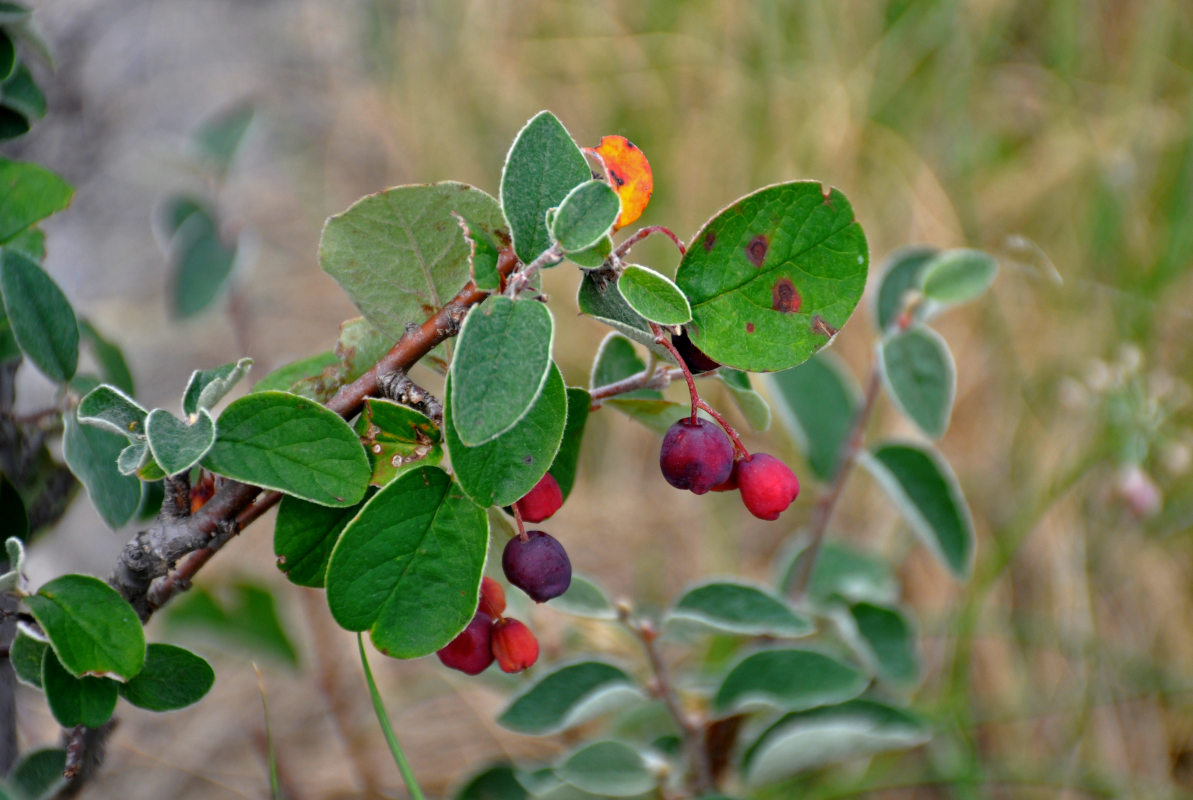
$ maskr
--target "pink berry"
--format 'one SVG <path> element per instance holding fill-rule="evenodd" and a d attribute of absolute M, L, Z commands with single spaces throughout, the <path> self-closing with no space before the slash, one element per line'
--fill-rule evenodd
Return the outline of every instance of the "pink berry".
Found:
<path fill-rule="evenodd" d="M 492 653 L 502 670 L 508 673 L 519 672 L 528 668 L 536 662 L 539 654 L 539 645 L 532 631 L 524 623 L 512 618 L 503 618 L 496 623 L 493 630 L 491 645 Z"/>
<path fill-rule="evenodd" d="M 689 490 L 696 494 L 703 494 L 729 479 L 733 469 L 734 450 L 729 438 L 719 426 L 706 420 L 697 418 L 695 425 L 686 416 L 672 425 L 664 437 L 660 452 L 660 467 L 666 481 L 676 488 Z"/>
<path fill-rule="evenodd" d="M 536 523 L 541 522 L 549 518 L 561 507 L 563 500 L 562 491 L 557 481 L 550 473 L 546 473 L 529 492 L 515 503 L 516 508 L 525 522 Z"/>
<path fill-rule="evenodd" d="M 765 453 L 755 453 L 737 462 L 734 472 L 744 504 L 753 515 L 764 520 L 776 520 L 785 509 L 795 500 L 799 492 L 799 481 L 790 468 L 777 458 Z"/>
<path fill-rule="evenodd" d="M 482 580 L 478 612 L 484 614 L 492 619 L 500 618 L 506 607 L 506 600 L 504 590 L 501 585 L 491 578 L 484 576 Z"/>
<path fill-rule="evenodd" d="M 493 622 L 485 613 L 477 613 L 465 629 L 448 644 L 436 653 L 444 665 L 474 676 L 485 670 L 494 660 L 491 644 Z"/>

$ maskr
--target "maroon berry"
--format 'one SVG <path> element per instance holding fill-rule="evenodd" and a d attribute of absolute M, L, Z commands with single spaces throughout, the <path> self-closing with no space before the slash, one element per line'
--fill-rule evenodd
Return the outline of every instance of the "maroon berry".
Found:
<path fill-rule="evenodd" d="M 491 650 L 501 669 L 508 673 L 519 672 L 528 668 L 536 662 L 539 654 L 539 645 L 532 631 L 524 623 L 512 618 L 503 618 L 494 625 L 491 643 Z"/>
<path fill-rule="evenodd" d="M 482 580 L 478 612 L 486 615 L 492 619 L 500 618 L 506 607 L 506 600 L 504 591 L 501 585 L 491 578 L 484 576 Z"/>
<path fill-rule="evenodd" d="M 664 478 L 673 486 L 680 489 L 688 489 L 696 494 L 704 494 L 713 487 L 728 480 L 732 472 L 734 452 L 732 443 L 722 429 L 712 422 L 698 418 L 694 425 L 689 418 L 684 418 L 672 425 L 664 437 L 660 452 L 660 465 Z"/>
<path fill-rule="evenodd" d="M 475 675 L 485 670 L 494 660 L 491 644 L 493 622 L 485 613 L 477 613 L 467 627 L 448 644 L 437 652 L 440 661 L 447 667 L 458 670 L 470 675 Z"/>
<path fill-rule="evenodd" d="M 561 507 L 563 500 L 562 491 L 557 481 L 550 473 L 546 473 L 529 492 L 515 503 L 516 507 L 524 522 L 537 523 L 542 522 L 550 517 Z"/>
<path fill-rule="evenodd" d="M 779 459 L 764 453 L 756 453 L 739 460 L 734 471 L 744 504 L 753 515 L 764 520 L 776 520 L 799 494 L 799 482 L 793 472 Z"/>
<path fill-rule="evenodd" d="M 689 371 L 694 374 L 700 374 L 718 368 L 721 364 L 710 358 L 692 343 L 687 334 L 686 328 L 681 328 L 680 333 L 672 336 L 672 343 L 681 356 Z"/>
<path fill-rule="evenodd" d="M 550 535 L 542 531 L 529 530 L 525 541 L 518 535 L 509 541 L 503 551 L 502 564 L 505 575 L 511 584 L 521 589 L 534 600 L 540 603 L 563 594 L 570 585 L 572 571 L 570 561 L 561 543 Z"/>

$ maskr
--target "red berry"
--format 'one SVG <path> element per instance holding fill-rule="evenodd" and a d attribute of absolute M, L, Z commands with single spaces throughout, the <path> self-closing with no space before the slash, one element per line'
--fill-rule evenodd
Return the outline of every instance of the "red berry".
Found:
<path fill-rule="evenodd" d="M 765 520 L 776 520 L 799 494 L 799 482 L 795 475 L 783 462 L 772 456 L 764 453 L 756 453 L 738 461 L 734 471 L 744 504 L 753 515 Z"/>
<path fill-rule="evenodd" d="M 491 644 L 492 656 L 495 657 L 501 669 L 508 673 L 521 672 L 534 664 L 539 654 L 539 645 L 532 631 L 524 624 L 516 619 L 504 618 L 496 623 L 493 628 Z"/>
<path fill-rule="evenodd" d="M 516 508 L 525 522 L 536 523 L 546 520 L 550 517 L 561 507 L 563 500 L 562 491 L 556 480 L 550 473 L 546 473 L 530 491 L 515 503 Z"/>
<path fill-rule="evenodd" d="M 690 372 L 694 374 L 698 374 L 718 368 L 721 364 L 710 358 L 693 344 L 687 334 L 686 328 L 682 328 L 679 334 L 672 336 L 672 343 L 683 359 Z"/>
<path fill-rule="evenodd" d="M 491 578 L 486 576 L 482 578 L 478 611 L 493 619 L 500 618 L 506 607 L 506 600 L 504 591 L 501 585 Z"/>
<path fill-rule="evenodd" d="M 493 624 L 490 618 L 482 613 L 477 613 L 467 627 L 448 644 L 436 653 L 444 665 L 474 676 L 485 670 L 494 660 L 491 644 Z"/>
<path fill-rule="evenodd" d="M 505 547 L 502 556 L 502 566 L 507 579 L 537 602 L 541 603 L 564 593 L 570 585 L 572 571 L 570 561 L 561 543 L 549 534 L 538 530 L 529 530 L 525 541 L 519 536 L 512 537 Z"/>
<path fill-rule="evenodd" d="M 694 425 L 686 416 L 671 426 L 664 437 L 660 452 L 660 467 L 666 481 L 678 489 L 687 489 L 696 494 L 703 494 L 729 479 L 733 469 L 734 452 L 732 443 L 722 429 L 712 422 L 698 418 Z"/>

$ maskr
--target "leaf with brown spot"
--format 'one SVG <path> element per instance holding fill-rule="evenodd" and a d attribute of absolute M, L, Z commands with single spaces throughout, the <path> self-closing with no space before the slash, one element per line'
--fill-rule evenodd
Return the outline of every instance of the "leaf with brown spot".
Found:
<path fill-rule="evenodd" d="M 635 221 L 640 217 L 651 198 L 653 190 L 653 177 L 649 163 L 642 151 L 622 136 L 609 135 L 602 138 L 598 147 L 585 149 L 599 156 L 604 165 L 610 184 L 620 197 L 622 210 L 614 226 L 614 231 Z"/>

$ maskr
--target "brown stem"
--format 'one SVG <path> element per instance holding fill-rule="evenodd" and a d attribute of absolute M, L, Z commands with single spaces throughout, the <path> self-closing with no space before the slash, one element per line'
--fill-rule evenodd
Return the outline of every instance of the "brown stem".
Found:
<path fill-rule="evenodd" d="M 657 645 L 657 631 L 649 621 L 632 619 L 627 605 L 619 608 L 619 618 L 626 627 L 640 639 L 655 679 L 657 693 L 680 731 L 692 773 L 690 777 L 693 794 L 699 796 L 715 791 L 708 754 L 702 743 L 701 728 L 685 714 L 671 680 L 669 671 Z"/>
<path fill-rule="evenodd" d="M 748 458 L 749 454 L 736 431 L 719 412 L 718 412 L 709 404 L 701 398 L 697 402 L 699 407 L 709 413 L 726 433 L 732 442 L 738 458 Z"/>
<path fill-rule="evenodd" d="M 682 369 L 664 367 L 653 372 L 647 370 L 618 381 L 595 388 L 590 393 L 591 402 L 590 411 L 600 408 L 603 400 L 619 395 L 643 389 L 664 389 L 675 379 L 683 376 Z"/>
<path fill-rule="evenodd" d="M 516 503 L 510 506 L 515 519 L 519 538 L 524 543 L 528 541 L 528 535 L 525 528 L 525 524 L 520 511 Z"/>
<path fill-rule="evenodd" d="M 863 444 L 865 429 L 870 418 L 880 389 L 880 372 L 877 362 L 871 368 L 862 404 L 855 415 L 848 435 L 842 445 L 833 478 L 828 490 L 819 501 L 810 528 L 810 542 L 799 560 L 798 571 L 790 589 L 791 599 L 800 600 L 805 592 L 828 525 L 846 482 Z"/>

